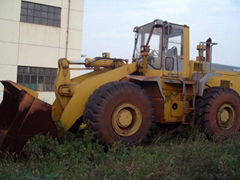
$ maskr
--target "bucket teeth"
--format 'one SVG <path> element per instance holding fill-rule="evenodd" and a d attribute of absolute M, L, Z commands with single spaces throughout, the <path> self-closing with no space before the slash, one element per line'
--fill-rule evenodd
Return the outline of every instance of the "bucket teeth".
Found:
<path fill-rule="evenodd" d="M 23 147 L 28 140 L 32 137 L 37 134 L 47 134 L 53 137 L 57 137 L 57 129 L 51 117 L 51 105 L 48 104 L 31 95 L 27 91 L 17 84 L 11 81 L 0 81 L 4 86 L 4 93 L 2 102 L 0 105 L 0 152 L 11 152 L 20 153 Z"/>

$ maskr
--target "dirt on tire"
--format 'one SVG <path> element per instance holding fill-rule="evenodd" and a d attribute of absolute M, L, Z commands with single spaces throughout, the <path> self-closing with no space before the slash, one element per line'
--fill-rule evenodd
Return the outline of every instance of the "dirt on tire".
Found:
<path fill-rule="evenodd" d="M 224 139 L 228 138 L 232 136 L 238 132 L 240 128 L 240 100 L 239 96 L 236 92 L 229 88 L 221 87 L 213 87 L 205 90 L 203 96 L 198 98 L 196 104 L 196 122 L 209 138 L 218 139 Z M 219 122 L 219 111 L 224 104 L 226 104 L 226 107 L 230 106 L 232 110 L 234 114 L 234 115 L 231 126 L 227 128 L 222 127 Z"/>
<path fill-rule="evenodd" d="M 143 143 L 147 140 L 149 135 L 151 134 L 150 131 L 154 117 L 153 106 L 150 98 L 143 89 L 139 86 L 133 83 L 129 82 L 124 82 L 120 81 L 118 82 L 112 82 L 102 86 L 95 91 L 89 99 L 86 106 L 86 110 L 84 114 L 84 120 L 87 121 L 90 127 L 93 132 L 94 136 L 99 143 L 105 145 L 110 145 L 116 142 L 120 142 L 126 145 L 135 145 Z M 127 103 L 136 106 L 140 110 L 142 115 L 142 119 L 141 124 L 137 132 L 129 136 L 122 136 L 114 130 L 112 123 L 112 118 L 114 110 L 122 104 Z"/>

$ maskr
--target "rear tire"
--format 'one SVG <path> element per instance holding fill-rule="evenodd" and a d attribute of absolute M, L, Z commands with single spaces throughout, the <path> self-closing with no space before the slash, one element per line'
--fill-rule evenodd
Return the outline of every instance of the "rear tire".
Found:
<path fill-rule="evenodd" d="M 101 144 L 106 145 L 110 145 L 116 142 L 120 142 L 126 145 L 134 145 L 139 144 L 145 142 L 148 137 L 152 125 L 153 117 L 153 107 L 150 99 L 145 92 L 141 87 L 135 84 L 128 82 L 111 82 L 97 89 L 89 99 L 84 116 L 85 121 L 87 121 L 91 128 L 93 132 L 94 136 Z"/>
<path fill-rule="evenodd" d="M 203 97 L 199 98 L 196 104 L 197 111 L 196 114 L 196 121 L 199 126 L 203 128 L 205 133 L 209 138 L 218 139 L 225 139 L 230 137 L 238 132 L 240 128 L 240 99 L 237 93 L 231 89 L 223 87 L 212 87 L 214 88 L 209 88 L 204 91 Z"/>

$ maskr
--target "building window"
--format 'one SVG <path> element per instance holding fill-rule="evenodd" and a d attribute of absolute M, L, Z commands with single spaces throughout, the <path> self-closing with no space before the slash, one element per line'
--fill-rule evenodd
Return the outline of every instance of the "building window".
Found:
<path fill-rule="evenodd" d="M 24 1 L 22 1 L 21 6 L 21 16 L 20 21 L 23 22 L 38 24 L 45 25 L 60 27 L 61 17 L 61 8 L 52 6 L 35 3 Z"/>
<path fill-rule="evenodd" d="M 54 83 L 57 73 L 57 68 L 50 68 L 36 67 L 22 66 L 18 66 L 17 79 L 17 83 L 18 83 L 26 87 L 30 88 L 34 90 L 41 91 L 54 91 Z"/>

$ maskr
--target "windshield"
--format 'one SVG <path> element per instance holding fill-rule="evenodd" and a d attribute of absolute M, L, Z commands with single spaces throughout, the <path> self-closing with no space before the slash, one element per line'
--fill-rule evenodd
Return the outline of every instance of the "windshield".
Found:
<path fill-rule="evenodd" d="M 136 34 L 135 37 L 135 45 L 134 49 L 133 58 L 137 59 L 141 59 L 141 47 L 146 45 L 150 45 L 150 50 L 148 54 L 148 64 L 150 68 L 157 69 L 161 69 L 169 71 L 182 72 L 183 48 L 183 27 L 175 24 L 167 24 L 167 23 L 160 25 L 155 23 L 150 23 L 142 26 L 135 29 Z"/>
<path fill-rule="evenodd" d="M 160 68 L 161 64 L 161 60 L 160 62 L 161 56 L 161 41 L 162 29 L 160 28 L 154 28 L 152 36 L 149 43 L 150 49 L 148 60 L 149 65 L 153 66 L 155 68 Z M 134 51 L 133 58 L 139 58 L 141 57 L 140 53 L 141 49 L 141 46 L 146 45 L 148 39 L 152 28 L 152 25 L 147 25 L 138 29 L 138 32 L 136 32 L 135 39 L 135 46 Z"/>

